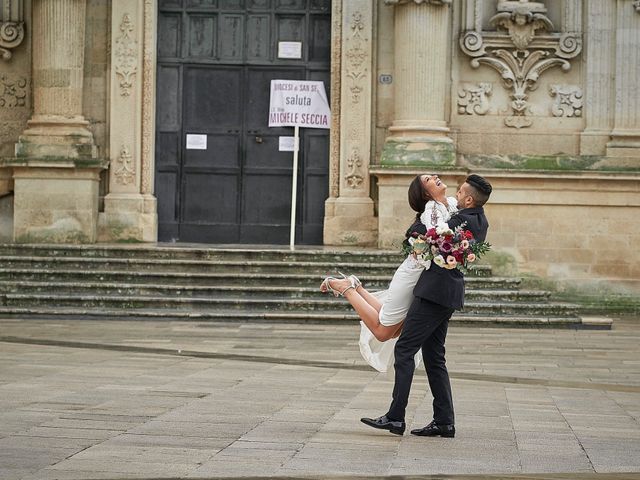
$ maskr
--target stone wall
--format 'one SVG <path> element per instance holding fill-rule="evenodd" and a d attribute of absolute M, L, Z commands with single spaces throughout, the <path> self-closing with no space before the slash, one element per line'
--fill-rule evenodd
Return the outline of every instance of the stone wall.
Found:
<path fill-rule="evenodd" d="M 378 29 L 412 28 L 409 12 L 434 21 L 448 11 L 450 24 L 447 74 L 433 79 L 418 93 L 408 81 L 398 81 L 399 59 L 414 54 L 417 63 L 426 56 L 402 35 L 380 32 L 378 43 L 378 72 L 392 75 L 392 96 L 388 85 L 377 84 L 376 154 L 371 171 L 377 180 L 379 222 L 378 245 L 384 248 L 397 248 L 413 215 L 407 204 L 407 188 L 414 174 L 439 172 L 453 193 L 470 171 L 485 175 L 494 185 L 494 193 L 487 210 L 491 224 L 489 239 L 497 251 L 512 255 L 522 270 L 553 278 L 584 282 L 615 281 L 640 287 L 640 256 L 634 246 L 640 239 L 640 226 L 632 221 L 640 212 L 640 98 L 630 79 L 640 75 L 640 12 L 628 1 L 575 0 L 506 2 L 471 0 L 416 2 L 390 0 L 379 6 Z M 422 122 L 427 128 L 437 118 L 446 121 L 445 135 L 451 140 L 453 155 L 447 159 L 435 141 L 413 133 L 397 138 L 398 99 L 438 96 L 444 84 L 444 114 Z"/>
<path fill-rule="evenodd" d="M 640 229 L 634 220 L 640 216 L 640 193 L 637 176 L 624 173 L 613 174 L 560 172 L 552 174 L 481 171 L 477 171 L 492 183 L 494 190 L 485 210 L 490 223 L 487 240 L 493 245 L 493 250 L 512 256 L 521 272 L 527 272 L 571 283 L 628 286 L 640 292 L 640 252 L 635 246 L 640 243 Z M 388 171 L 374 169 L 379 185 L 379 247 L 399 250 L 407 227 L 412 223 L 415 214 L 407 204 L 407 188 L 416 171 Z M 453 195 L 466 176 L 466 170 L 444 172 L 441 177 L 449 187 L 447 195 Z"/>

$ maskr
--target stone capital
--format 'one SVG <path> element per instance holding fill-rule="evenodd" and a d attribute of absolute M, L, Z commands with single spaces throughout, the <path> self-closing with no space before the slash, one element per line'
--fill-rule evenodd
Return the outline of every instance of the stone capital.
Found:
<path fill-rule="evenodd" d="M 385 0 L 385 4 L 394 6 L 395 5 L 413 4 L 422 5 L 437 5 L 435 6 L 451 5 L 453 0 Z"/>

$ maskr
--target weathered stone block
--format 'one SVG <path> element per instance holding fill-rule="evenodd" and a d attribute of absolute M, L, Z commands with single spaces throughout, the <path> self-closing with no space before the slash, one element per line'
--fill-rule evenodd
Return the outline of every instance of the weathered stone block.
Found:
<path fill-rule="evenodd" d="M 97 225 L 99 168 L 88 169 L 31 167 L 14 167 L 15 192 L 14 205 L 15 210 L 13 231 L 14 241 L 22 243 L 95 243 Z"/>
<path fill-rule="evenodd" d="M 419 167 L 424 166 L 433 166 L 437 167 L 454 165 L 456 159 L 455 148 L 452 141 L 448 137 L 436 138 L 411 138 L 389 137 L 385 143 L 380 160 L 381 165 L 399 165 Z"/>

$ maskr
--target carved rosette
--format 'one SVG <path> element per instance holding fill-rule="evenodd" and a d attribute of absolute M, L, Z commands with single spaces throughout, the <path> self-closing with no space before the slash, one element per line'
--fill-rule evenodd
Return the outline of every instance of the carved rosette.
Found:
<path fill-rule="evenodd" d="M 134 182 L 135 176 L 135 166 L 133 162 L 133 157 L 128 146 L 123 145 L 117 158 L 116 163 L 116 168 L 114 173 L 117 182 L 123 185 L 128 185 Z"/>
<path fill-rule="evenodd" d="M 461 114 L 471 115 L 475 114 L 480 115 L 485 115 L 489 110 L 490 106 L 489 97 L 492 93 L 492 83 L 479 83 L 476 85 L 463 85 L 458 92 L 458 113 Z"/>
<path fill-rule="evenodd" d="M 24 107 L 26 102 L 27 92 L 27 79 L 23 77 L 12 77 L 4 74 L 0 76 L 0 107 L 14 108 L 17 107 Z"/>
<path fill-rule="evenodd" d="M 473 68 L 478 68 L 482 65 L 487 65 L 499 73 L 505 86 L 510 92 L 511 115 L 504 120 L 508 127 L 521 128 L 532 125 L 531 110 L 528 101 L 528 92 L 535 90 L 538 86 L 538 81 L 543 72 L 556 66 L 567 72 L 571 67 L 570 60 L 579 55 L 582 49 L 581 35 L 575 32 L 553 33 L 553 23 L 545 16 L 546 8 L 538 2 L 512 2 L 498 2 L 498 8 L 504 8 L 491 18 L 491 23 L 497 27 L 496 32 L 474 31 L 467 31 L 460 37 L 460 46 L 462 51 L 472 58 L 470 63 Z"/>
<path fill-rule="evenodd" d="M 362 175 L 361 168 L 363 163 L 361 155 L 357 148 L 354 148 L 351 153 L 347 159 L 347 174 L 345 178 L 349 187 L 354 188 L 354 189 L 359 187 L 363 184 L 364 176 Z"/>
<path fill-rule="evenodd" d="M 583 93 L 580 87 L 573 85 L 551 85 L 549 89 L 550 95 L 556 99 L 552 107 L 552 114 L 556 117 L 578 117 L 582 116 L 583 100 Z"/>
<path fill-rule="evenodd" d="M 115 72 L 120 78 L 121 95 L 126 97 L 130 95 L 134 77 L 137 71 L 136 61 L 137 57 L 137 41 L 132 36 L 132 32 L 135 30 L 129 14 L 124 14 L 119 28 L 120 34 L 116 40 L 115 51 L 116 63 Z"/>

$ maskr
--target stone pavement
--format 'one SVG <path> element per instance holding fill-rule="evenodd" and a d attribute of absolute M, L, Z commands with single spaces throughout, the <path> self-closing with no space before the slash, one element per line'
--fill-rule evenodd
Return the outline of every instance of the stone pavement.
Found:
<path fill-rule="evenodd" d="M 448 474 L 460 478 L 538 478 L 640 478 L 640 318 L 617 319 L 612 331 L 532 330 L 451 327 L 447 344 L 457 418 L 455 439 L 396 436 L 361 425 L 359 417 L 383 415 L 389 403 L 392 381 L 365 366 L 357 349 L 358 325 L 324 325 L 32 320 L 0 320 L 0 479 L 222 478 L 226 477 L 321 478 L 428 475 Z M 407 419 L 409 429 L 424 425 L 431 418 L 431 404 L 423 369 L 419 370 L 414 381 Z"/>

